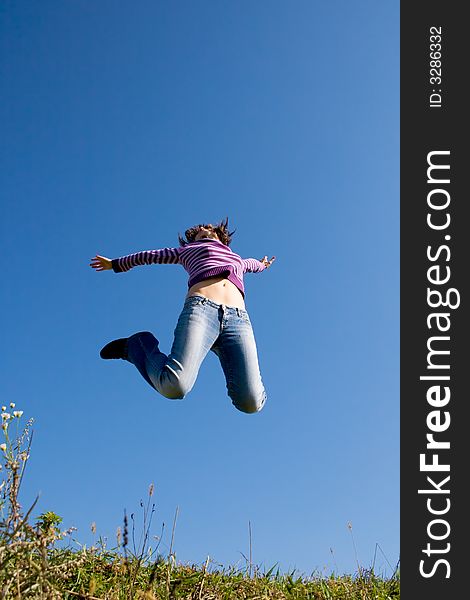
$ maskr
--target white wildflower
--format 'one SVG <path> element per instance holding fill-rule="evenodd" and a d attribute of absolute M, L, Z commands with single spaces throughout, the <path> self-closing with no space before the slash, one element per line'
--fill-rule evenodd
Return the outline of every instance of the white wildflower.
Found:
<path fill-rule="evenodd" d="M 10 408 L 14 408 L 15 407 L 15 403 L 11 402 L 10 404 Z"/>
<path fill-rule="evenodd" d="M 6 444 L 7 443 L 3 443 L 1 444 L 0 445 L 0 450 L 3 450 L 1 451 L 6 452 L 7 447 Z"/>
<path fill-rule="evenodd" d="M 24 411 L 14 411 L 13 414 L 14 417 L 20 418 L 22 416 L 23 412 Z"/>
<path fill-rule="evenodd" d="M 6 411 L 6 406 L 2 406 L 1 408 L 2 412 Z"/>
<path fill-rule="evenodd" d="M 11 417 L 10 413 L 4 412 L 1 415 L 3 420 L 9 420 Z"/>

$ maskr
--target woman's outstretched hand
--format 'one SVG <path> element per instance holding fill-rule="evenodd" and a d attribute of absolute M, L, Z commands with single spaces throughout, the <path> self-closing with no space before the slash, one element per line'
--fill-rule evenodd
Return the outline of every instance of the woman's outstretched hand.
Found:
<path fill-rule="evenodd" d="M 109 270 L 112 269 L 112 261 L 104 256 L 96 255 L 95 257 L 91 259 L 91 261 L 90 266 L 96 270 L 97 271 Z"/>
<path fill-rule="evenodd" d="M 267 256 L 266 254 L 260 261 L 261 262 L 265 265 L 266 268 L 270 267 L 275 260 L 276 257 L 274 255 L 269 261 Z"/>

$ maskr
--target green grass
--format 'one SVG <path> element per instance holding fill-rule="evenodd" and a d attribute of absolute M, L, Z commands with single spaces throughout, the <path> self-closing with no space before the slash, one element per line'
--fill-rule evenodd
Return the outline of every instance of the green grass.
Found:
<path fill-rule="evenodd" d="M 0 445 L 0 457 L 3 457 L 0 474 L 0 600 L 40 599 L 45 600 L 132 600 L 137 599 L 160 600 L 272 600 L 310 599 L 321 600 L 392 600 L 400 598 L 400 582 L 398 570 L 391 578 L 377 576 L 373 570 L 359 567 L 357 575 L 302 576 L 295 573 L 281 573 L 274 567 L 265 572 L 248 561 L 245 568 L 222 568 L 208 558 L 203 566 L 178 564 L 172 550 L 177 514 L 174 520 L 169 554 L 165 557 L 158 554 L 158 547 L 149 549 L 150 529 L 155 507 L 152 503 L 153 485 L 149 489 L 148 500 L 145 505 L 141 502 L 143 520 L 140 535 L 135 543 L 135 520 L 132 514 L 132 544 L 129 543 L 128 518 L 124 516 L 123 530 L 118 529 L 116 547 L 108 550 L 101 538 L 95 547 L 74 550 L 70 547 L 72 530 L 61 531 L 59 527 L 62 519 L 51 511 L 43 513 L 32 523 L 31 515 L 36 502 L 24 513 L 18 501 L 19 492 L 30 450 L 32 419 L 28 422 L 23 431 L 18 435 L 22 411 L 6 412 L 6 407 L 2 407 L 2 430 L 6 441 Z M 11 439 L 9 433 L 16 426 L 17 432 L 15 439 Z"/>
<path fill-rule="evenodd" d="M 291 574 L 258 573 L 248 577 L 247 571 L 211 569 L 207 563 L 201 567 L 177 564 L 170 560 L 159 559 L 156 563 L 144 565 L 136 558 L 126 559 L 118 553 L 87 550 L 76 552 L 61 549 L 50 552 L 43 573 L 38 569 L 23 570 L 20 577 L 22 594 L 18 597 L 13 584 L 7 598 L 23 598 L 34 597 L 74 599 L 79 598 L 91 600 L 97 599 L 126 600 L 133 598 L 160 599 L 216 600 L 241 599 L 291 599 L 386 600 L 399 598 L 399 578 L 384 579 L 369 572 L 360 576 L 338 576 L 305 578 Z M 11 573 L 13 583 L 18 574 Z M 3 589 L 6 582 L 2 581 Z"/>

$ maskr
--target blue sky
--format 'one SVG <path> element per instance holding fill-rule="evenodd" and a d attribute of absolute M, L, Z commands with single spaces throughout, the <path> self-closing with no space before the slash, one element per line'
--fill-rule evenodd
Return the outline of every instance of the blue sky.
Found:
<path fill-rule="evenodd" d="M 40 492 L 38 511 L 52 510 L 61 515 L 80 543 L 93 544 L 92 521 L 112 547 L 125 510 L 137 513 L 150 483 L 155 483 L 154 536 L 166 525 L 160 551 L 168 552 L 173 514 L 179 508 L 174 547 L 178 561 L 202 564 L 207 556 L 224 565 L 243 564 L 249 550 L 248 523 L 252 530 L 253 562 L 269 568 L 350 572 L 372 563 L 377 543 L 393 567 L 399 555 L 399 2 L 227 1 L 45 2 L 4 2 L 0 10 L 1 68 L 1 186 L 2 324 L 1 403 L 13 402 L 35 421 L 33 448 L 22 495 L 25 506 Z M 235 232 L 232 248 L 244 257 L 277 256 L 269 272 L 245 275 L 246 301 L 257 339 L 262 374 L 269 396 L 265 409 L 255 416 L 236 412 L 226 395 L 224 377 L 215 355 L 207 356 L 194 389 L 183 402 L 169 401 L 153 392 L 129 363 L 101 361 L 97 352 L 107 340 L 150 329 L 168 352 L 186 290 L 186 271 L 176 265 L 142 267 L 125 274 L 93 272 L 88 261 L 96 252 L 112 258 L 135 251 L 177 245 L 177 234 L 197 222 L 219 220 L 228 215 Z M 380 550 L 375 565 L 391 573 Z M 357 556 L 353 547 L 348 521 L 352 523 Z"/>

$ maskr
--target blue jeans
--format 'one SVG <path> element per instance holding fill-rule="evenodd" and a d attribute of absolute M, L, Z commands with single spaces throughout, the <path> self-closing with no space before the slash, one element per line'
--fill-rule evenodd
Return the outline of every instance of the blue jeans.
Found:
<path fill-rule="evenodd" d="M 136 333 L 128 338 L 127 349 L 127 360 L 134 364 L 144 378 L 151 386 L 165 397 L 173 399 L 182 399 L 192 389 L 202 362 L 210 349 L 218 356 L 225 375 L 228 394 L 236 408 L 245 413 L 258 412 L 264 406 L 266 395 L 259 369 L 256 345 L 251 323 L 248 314 L 245 310 L 218 304 L 202 296 L 189 296 L 186 300 L 176 326 L 173 345 L 168 356 L 159 350 L 158 341 L 150 332 Z"/>

